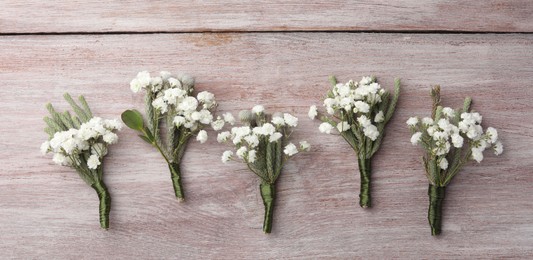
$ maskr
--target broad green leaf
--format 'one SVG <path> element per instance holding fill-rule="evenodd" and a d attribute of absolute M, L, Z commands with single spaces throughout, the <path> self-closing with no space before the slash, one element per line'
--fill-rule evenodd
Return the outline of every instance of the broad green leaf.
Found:
<path fill-rule="evenodd" d="M 144 127 L 143 117 L 142 116 L 140 112 L 134 109 L 132 110 L 127 110 L 122 113 L 121 118 L 124 123 L 130 128 L 134 130 L 141 131 L 143 131 Z"/>

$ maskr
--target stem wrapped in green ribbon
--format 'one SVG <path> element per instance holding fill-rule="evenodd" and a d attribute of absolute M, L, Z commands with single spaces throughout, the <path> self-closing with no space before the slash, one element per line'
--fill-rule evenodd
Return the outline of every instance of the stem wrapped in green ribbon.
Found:
<path fill-rule="evenodd" d="M 428 219 L 431 229 L 431 234 L 434 236 L 441 234 L 442 218 L 442 207 L 445 195 L 445 187 L 440 187 L 429 184 L 428 191 L 429 200 Z"/>
<path fill-rule="evenodd" d="M 106 229 L 110 228 L 109 227 L 109 215 L 111 207 L 111 198 L 106 186 L 103 181 L 98 181 L 94 183 L 91 186 L 96 192 L 98 196 L 99 200 L 99 210 L 100 224 L 101 228 Z"/>
<path fill-rule="evenodd" d="M 371 159 L 359 158 L 358 159 L 359 168 L 360 174 L 360 196 L 359 194 L 360 200 L 360 205 L 362 208 L 366 208 L 371 207 L 370 183 L 371 181 Z"/>
<path fill-rule="evenodd" d="M 260 186 L 261 195 L 265 209 L 263 228 L 264 233 L 271 233 L 272 228 L 273 210 L 274 203 L 275 197 L 275 188 L 274 184 L 262 183 Z"/>
<path fill-rule="evenodd" d="M 176 198 L 181 199 L 179 200 L 184 200 L 184 196 L 182 184 L 181 180 L 180 165 L 177 163 L 169 163 L 169 168 L 173 185 Z"/>

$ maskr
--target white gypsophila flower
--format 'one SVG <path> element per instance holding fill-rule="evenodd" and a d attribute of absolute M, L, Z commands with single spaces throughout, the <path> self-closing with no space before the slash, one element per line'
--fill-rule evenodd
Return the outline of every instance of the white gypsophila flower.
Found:
<path fill-rule="evenodd" d="M 213 130 L 217 131 L 221 130 L 224 126 L 225 125 L 225 121 L 219 117 L 217 117 L 217 120 L 216 120 L 211 123 L 211 128 L 212 126 Z"/>
<path fill-rule="evenodd" d="M 53 162 L 59 165 L 65 166 L 69 165 L 68 162 L 69 161 L 67 157 L 61 153 L 55 153 L 53 157 Z"/>
<path fill-rule="evenodd" d="M 257 157 L 256 154 L 256 150 L 250 150 L 248 153 L 247 158 L 247 162 L 250 163 L 254 163 Z"/>
<path fill-rule="evenodd" d="M 230 125 L 234 125 L 236 120 L 235 119 L 233 115 L 229 112 L 227 112 L 223 114 L 223 118 L 225 122 L 229 123 Z"/>
<path fill-rule="evenodd" d="M 288 126 L 292 127 L 296 127 L 298 124 L 298 118 L 288 113 L 284 113 L 283 116 L 285 122 Z"/>
<path fill-rule="evenodd" d="M 163 86 L 163 81 L 161 77 L 155 76 L 157 77 L 152 77 L 150 81 L 150 85 L 152 85 L 152 90 L 153 92 L 157 92 L 161 90 Z"/>
<path fill-rule="evenodd" d="M 453 131 L 455 126 L 450 123 L 448 119 L 442 118 L 438 121 L 437 125 L 440 127 L 438 128 L 442 129 L 445 133 L 449 134 Z"/>
<path fill-rule="evenodd" d="M 364 115 L 361 115 L 361 116 L 357 118 L 357 120 L 362 127 L 366 127 L 370 125 L 371 125 L 371 121 Z"/>
<path fill-rule="evenodd" d="M 164 100 L 162 96 L 157 98 L 152 101 L 152 106 L 158 110 L 159 110 L 162 115 L 168 111 L 168 105 Z"/>
<path fill-rule="evenodd" d="M 473 159 L 479 163 L 483 160 L 484 156 L 483 155 L 483 149 L 479 149 L 479 148 L 474 147 L 471 149 L 472 155 L 472 159 Z"/>
<path fill-rule="evenodd" d="M 321 124 L 320 123 L 319 130 L 322 133 L 331 134 L 331 131 L 335 128 L 329 123 L 325 122 Z"/>
<path fill-rule="evenodd" d="M 435 132 L 439 131 L 438 130 L 438 127 L 436 126 L 431 126 L 427 128 L 427 133 L 431 136 L 433 136 Z"/>
<path fill-rule="evenodd" d="M 204 143 L 207 141 L 208 137 L 207 132 L 204 130 L 200 130 L 197 135 L 196 140 L 203 144 Z"/>
<path fill-rule="evenodd" d="M 143 87 L 137 78 L 135 78 L 130 81 L 130 88 L 132 92 L 136 93 L 140 91 Z"/>
<path fill-rule="evenodd" d="M 178 79 L 171 77 L 167 79 L 167 80 L 169 84 L 172 88 L 180 89 L 182 88 L 182 84 L 181 83 Z"/>
<path fill-rule="evenodd" d="M 163 92 L 163 100 L 167 102 L 169 104 L 174 105 L 177 103 L 178 99 L 178 98 L 182 98 L 187 95 L 186 91 L 183 90 L 178 88 L 170 88 L 172 89 L 168 89 Z"/>
<path fill-rule="evenodd" d="M 449 118 L 455 117 L 454 116 L 455 112 L 452 108 L 448 107 L 444 107 L 442 110 L 442 114 Z"/>
<path fill-rule="evenodd" d="M 50 142 L 48 141 L 46 141 L 42 143 L 40 147 L 40 150 L 43 155 L 45 155 L 48 151 L 50 148 Z"/>
<path fill-rule="evenodd" d="M 427 127 L 428 126 L 433 125 L 434 121 L 432 118 L 428 117 L 424 117 L 422 120 L 422 124 Z"/>
<path fill-rule="evenodd" d="M 493 146 L 494 153 L 495 155 L 499 155 L 503 153 L 503 144 L 499 141 L 497 141 Z"/>
<path fill-rule="evenodd" d="M 150 73 L 146 71 L 142 71 L 137 74 L 137 75 L 130 83 L 130 89 L 135 93 L 139 92 L 141 89 L 145 88 L 149 85 L 151 80 Z"/>
<path fill-rule="evenodd" d="M 370 105 L 362 101 L 356 101 L 354 104 L 354 113 L 358 113 L 356 112 L 364 113 L 368 113 L 370 109 Z M 356 111 L 357 108 L 357 112 Z"/>
<path fill-rule="evenodd" d="M 163 80 L 167 80 L 171 78 L 172 76 L 172 74 L 168 71 L 160 71 L 160 76 Z"/>
<path fill-rule="evenodd" d="M 274 126 L 275 125 L 273 125 L 269 123 L 265 123 L 261 128 L 262 128 L 262 134 L 265 135 L 272 135 L 276 130 Z"/>
<path fill-rule="evenodd" d="M 252 112 L 256 114 L 259 114 L 264 112 L 264 107 L 261 105 L 257 105 L 252 108 Z"/>
<path fill-rule="evenodd" d="M 376 115 L 374 119 L 375 122 L 378 123 L 383 122 L 385 118 L 384 119 L 384 115 L 383 111 L 379 111 Z"/>
<path fill-rule="evenodd" d="M 118 142 L 118 137 L 115 133 L 111 132 L 109 132 L 104 135 L 103 136 L 104 143 L 105 142 L 109 144 L 114 144 Z"/>
<path fill-rule="evenodd" d="M 87 161 L 87 165 L 89 169 L 97 169 L 97 168 L 101 163 L 98 156 L 96 155 L 91 155 Z"/>
<path fill-rule="evenodd" d="M 416 126 L 417 123 L 418 125 L 418 118 L 416 117 L 411 117 L 406 121 L 407 125 L 412 127 Z"/>
<path fill-rule="evenodd" d="M 279 132 L 277 132 L 273 133 L 271 136 L 270 134 L 269 141 L 270 142 L 275 142 L 281 138 L 282 136 L 283 135 Z"/>
<path fill-rule="evenodd" d="M 244 139 L 248 144 L 251 148 L 254 148 L 258 146 L 259 144 L 259 139 L 257 135 L 252 135 L 254 134 L 246 136 L 245 135 Z"/>
<path fill-rule="evenodd" d="M 421 132 L 417 132 L 413 134 L 410 141 L 411 141 L 412 145 L 416 145 L 419 141 L 420 143 L 422 133 Z"/>
<path fill-rule="evenodd" d="M 245 156 L 248 150 L 247 147 L 243 146 L 239 148 L 236 152 L 237 157 L 240 159 L 244 159 Z"/>
<path fill-rule="evenodd" d="M 205 125 L 209 124 L 211 123 L 213 119 L 213 115 L 212 114 L 209 110 L 205 109 L 204 109 L 200 111 L 200 117 L 199 122 Z"/>
<path fill-rule="evenodd" d="M 307 141 L 301 141 L 300 144 L 300 150 L 305 151 L 309 151 L 311 146 Z"/>
<path fill-rule="evenodd" d="M 341 132 L 341 133 L 350 129 L 350 126 L 348 122 L 344 121 L 343 121 L 339 123 L 338 123 L 336 127 L 339 132 Z"/>
<path fill-rule="evenodd" d="M 434 138 L 432 139 L 436 141 L 443 140 L 447 140 L 448 138 L 448 134 L 445 132 L 441 131 L 438 131 L 434 132 L 432 136 Z"/>
<path fill-rule="evenodd" d="M 223 154 L 221 158 L 221 159 L 223 163 L 227 163 L 230 159 L 231 161 L 232 155 L 233 157 L 233 152 L 228 150 L 228 151 L 223 152 Z"/>
<path fill-rule="evenodd" d="M 314 120 L 318 114 L 317 107 L 316 105 L 312 105 L 309 110 L 308 115 L 311 120 Z"/>
<path fill-rule="evenodd" d="M 173 123 L 179 128 L 180 126 L 184 125 L 186 121 L 187 121 L 185 117 L 181 116 L 178 116 L 174 117 Z"/>
<path fill-rule="evenodd" d="M 335 87 L 334 89 L 338 96 L 344 97 L 349 95 L 350 93 L 350 86 L 348 84 L 338 83 Z"/>
<path fill-rule="evenodd" d="M 448 162 L 446 158 L 441 158 L 440 162 L 439 163 L 439 167 L 444 170 L 446 170 L 448 167 Z"/>
<path fill-rule="evenodd" d="M 109 129 L 110 130 L 121 130 L 123 125 L 121 122 L 115 119 L 109 120 L 110 119 L 106 119 L 105 121 L 104 119 L 104 127 Z"/>
<path fill-rule="evenodd" d="M 363 132 L 365 136 L 369 138 L 373 141 L 375 141 L 379 135 L 379 132 L 376 126 L 371 124 L 365 127 L 364 126 Z"/>
<path fill-rule="evenodd" d="M 203 107 L 207 109 L 211 108 L 212 107 L 216 104 L 214 94 L 207 91 L 203 91 L 203 92 L 198 93 L 197 97 L 198 101 L 204 104 Z"/>
<path fill-rule="evenodd" d="M 453 134 L 452 136 L 451 134 L 451 139 L 454 147 L 459 148 L 461 148 L 463 145 L 464 141 L 463 137 L 458 134 Z"/>
<path fill-rule="evenodd" d="M 194 111 L 196 110 L 198 105 L 198 102 L 195 97 L 188 96 L 181 100 L 181 102 L 177 105 L 177 109 L 183 111 Z"/>
<path fill-rule="evenodd" d="M 293 143 L 289 143 L 289 144 L 285 146 L 284 151 L 285 154 L 289 156 L 292 156 L 298 153 L 298 149 L 297 148 Z"/>
<path fill-rule="evenodd" d="M 372 78 L 368 76 L 364 76 L 359 83 L 359 84 L 364 85 L 370 84 L 372 82 Z"/>
<path fill-rule="evenodd" d="M 223 131 L 225 132 L 220 132 L 217 136 L 217 140 L 219 143 L 227 141 L 231 136 L 230 132 L 228 131 Z"/>
<path fill-rule="evenodd" d="M 272 123 L 273 124 L 277 126 L 281 126 L 285 125 L 285 121 L 282 117 L 278 116 L 274 116 L 276 117 L 273 117 L 271 121 Z"/>
<path fill-rule="evenodd" d="M 486 131 L 487 136 L 488 135 L 491 144 L 492 143 L 496 143 L 496 142 L 498 139 L 498 134 L 496 129 L 492 127 L 488 127 Z"/>

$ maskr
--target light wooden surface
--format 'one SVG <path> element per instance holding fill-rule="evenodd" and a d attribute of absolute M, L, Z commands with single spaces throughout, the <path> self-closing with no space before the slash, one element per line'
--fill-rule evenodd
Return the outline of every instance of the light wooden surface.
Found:
<path fill-rule="evenodd" d="M 206 258 L 210 259 L 303 258 L 407 258 L 530 258 L 533 254 L 532 196 L 533 96 L 533 35 L 517 34 L 512 35 L 317 33 L 226 33 L 220 34 L 90 35 L 36 35 L 0 37 L 0 114 L 2 125 L 0 129 L 0 258 L 43 259 L 117 259 Z M 107 232 L 99 229 L 97 196 L 71 169 L 54 165 L 49 157 L 39 154 L 39 145 L 47 136 L 42 132 L 45 103 L 50 101 L 61 109 L 67 107 L 61 96 L 65 92 L 85 95 L 96 114 L 108 118 L 118 118 L 123 109 L 142 108 L 142 97 L 130 92 L 128 83 L 138 70 L 186 72 L 197 77 L 197 89 L 215 92 L 221 111 L 236 112 L 261 102 L 270 111 L 289 111 L 301 118 L 294 138 L 310 140 L 313 152 L 299 155 L 287 164 L 279 181 L 272 234 L 266 236 L 261 230 L 263 207 L 258 189 L 259 182 L 241 163 L 221 164 L 220 156 L 225 147 L 216 143 L 213 131 L 207 144 L 191 143 L 183 162 L 184 183 L 187 201 L 179 204 L 174 198 L 169 174 L 162 157 L 127 128 L 120 132 L 120 143 L 112 147 L 105 163 L 105 179 L 112 195 L 111 227 Z M 428 91 L 431 84 L 442 84 L 444 105 L 459 106 L 464 96 L 474 96 L 474 109 L 482 113 L 485 125 L 498 128 L 506 150 L 500 158 L 488 154 L 481 165 L 469 164 L 448 187 L 444 210 L 443 235 L 431 238 L 427 218 L 427 184 L 420 159 L 422 149 L 411 146 L 405 121 L 411 115 L 426 116 L 431 106 Z M 318 104 L 329 85 L 326 77 L 333 74 L 343 81 L 369 74 L 376 74 L 384 87 L 391 88 L 394 76 L 403 79 L 402 93 L 396 113 L 388 128 L 382 148 L 373 159 L 373 209 L 365 210 L 358 206 L 359 179 L 354 153 L 340 137 L 319 134 L 317 121 L 310 121 L 306 115 L 309 104 Z"/>
<path fill-rule="evenodd" d="M 533 32 L 533 2 L 528 0 L 485 0 L 481 1 L 439 0 L 420 1 L 416 0 L 390 1 L 386 0 L 364 0 L 360 1 L 338 0 L 323 1 L 279 0 L 269 1 L 259 0 L 195 1 L 164 1 L 142 0 L 116 1 L 91 0 L 85 1 L 64 1 L 60 0 L 32 1 L 0 0 L 0 33 L 73 32 L 154 32 L 241 31 L 282 31 L 293 30 L 314 31 L 318 30 L 381 31 L 435 31 Z"/>

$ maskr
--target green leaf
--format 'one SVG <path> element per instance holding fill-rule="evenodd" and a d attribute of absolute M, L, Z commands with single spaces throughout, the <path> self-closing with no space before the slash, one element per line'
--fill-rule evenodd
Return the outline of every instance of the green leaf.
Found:
<path fill-rule="evenodd" d="M 121 118 L 124 123 L 130 128 L 134 130 L 141 131 L 143 131 L 144 127 L 144 124 L 142 114 L 138 111 L 134 109 L 132 110 L 127 110 L 122 113 Z"/>
<path fill-rule="evenodd" d="M 153 141 L 151 140 L 147 137 L 143 135 L 138 135 L 141 139 L 152 145 L 153 145 Z"/>
<path fill-rule="evenodd" d="M 330 77 L 328 78 L 332 86 L 335 86 L 337 84 L 337 80 L 335 76 L 331 75 L 332 76 L 328 76 Z"/>

